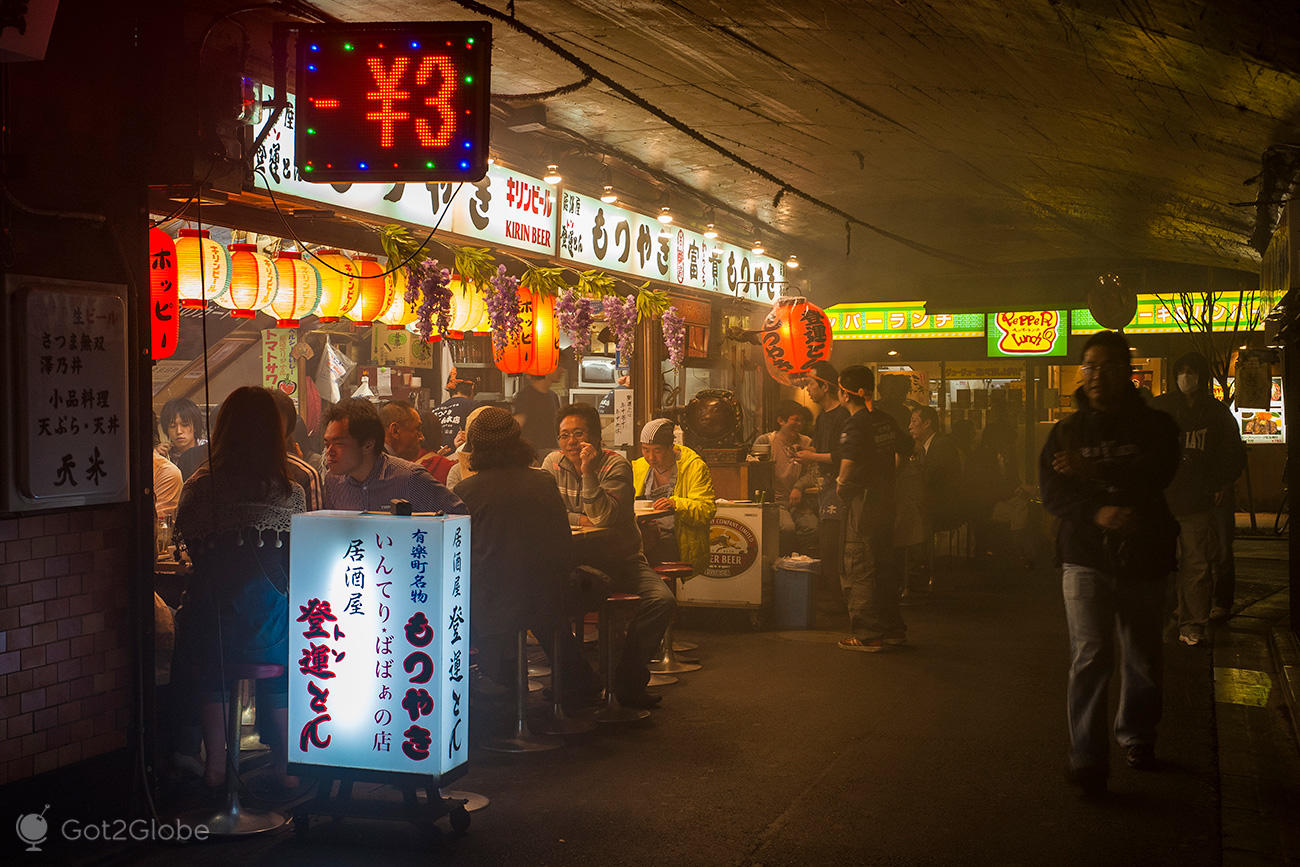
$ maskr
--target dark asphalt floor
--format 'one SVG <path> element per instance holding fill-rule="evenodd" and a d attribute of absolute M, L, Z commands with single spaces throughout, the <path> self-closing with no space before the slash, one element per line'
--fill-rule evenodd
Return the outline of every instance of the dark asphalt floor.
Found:
<path fill-rule="evenodd" d="M 474 815 L 468 836 L 433 844 L 410 826 L 397 822 L 317 820 L 302 841 L 287 830 L 257 839 L 187 848 L 139 850 L 126 859 L 136 864 L 209 863 L 370 865 L 454 862 L 472 864 L 1044 864 L 1218 864 L 1221 860 L 1211 652 L 1167 645 L 1166 710 L 1158 751 L 1169 767 L 1161 773 L 1135 773 L 1115 755 L 1109 800 L 1088 804 L 1063 782 L 1066 742 L 1064 711 L 1066 636 L 1057 572 L 1040 570 L 946 572 L 929 602 L 904 609 L 911 645 L 877 654 L 846 653 L 835 647 L 844 618 L 823 616 L 820 632 L 753 632 L 744 616 L 688 612 L 678 637 L 699 641 L 704 668 L 663 689 L 664 704 L 645 725 L 575 738 L 562 750 L 516 757 L 473 751 L 470 772 L 453 786 L 490 796 L 492 806 Z"/>

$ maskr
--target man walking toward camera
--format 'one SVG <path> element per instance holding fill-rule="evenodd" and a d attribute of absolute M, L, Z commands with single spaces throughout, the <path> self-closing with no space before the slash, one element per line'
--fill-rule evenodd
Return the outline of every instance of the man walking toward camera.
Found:
<path fill-rule="evenodd" d="M 1060 520 L 1057 548 L 1063 567 L 1063 591 L 1072 656 L 1066 696 L 1070 742 L 1068 780 L 1092 797 L 1106 793 L 1109 764 L 1108 693 L 1116 637 L 1120 648 L 1121 681 L 1119 706 L 1114 725 L 1116 739 L 1125 750 L 1128 766 L 1140 770 L 1156 770 L 1156 730 L 1161 714 L 1161 614 L 1167 577 L 1174 568 L 1178 527 L 1165 502 L 1164 491 L 1174 476 L 1179 460 L 1178 430 L 1170 416 L 1147 407 L 1133 385 L 1128 341 L 1121 333 L 1102 331 L 1088 340 L 1082 357 L 1082 386 L 1074 393 L 1078 410 L 1055 425 L 1040 456 L 1040 480 L 1045 508 Z"/>

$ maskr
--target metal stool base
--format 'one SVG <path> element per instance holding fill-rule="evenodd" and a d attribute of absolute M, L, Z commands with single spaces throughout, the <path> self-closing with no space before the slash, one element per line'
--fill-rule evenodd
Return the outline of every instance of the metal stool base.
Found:
<path fill-rule="evenodd" d="M 524 734 L 501 738 L 496 738 L 482 745 L 482 749 L 489 752 L 514 754 L 547 751 L 563 747 L 563 742 L 554 737 Z"/>
<path fill-rule="evenodd" d="M 216 837 L 226 837 L 245 836 L 276 830 L 289 822 L 288 817 L 278 812 L 267 812 L 244 809 L 237 802 L 216 812 L 200 810 L 192 811 L 183 815 L 179 821 L 192 827 L 206 825 L 210 835 Z"/>
<path fill-rule="evenodd" d="M 702 664 L 686 663 L 676 660 L 670 662 L 660 661 L 651 662 L 648 670 L 653 674 L 674 674 L 691 672 L 699 670 L 703 668 Z"/>
<path fill-rule="evenodd" d="M 595 729 L 595 723 L 587 719 L 566 716 L 562 718 L 549 718 L 542 727 L 542 731 L 548 735 L 568 735 L 585 734 Z"/>
<path fill-rule="evenodd" d="M 594 715 L 594 719 L 597 723 L 605 725 L 630 723 L 645 720 L 651 716 L 650 711 L 643 709 L 629 708 L 614 704 L 609 704 Z"/>
<path fill-rule="evenodd" d="M 651 673 L 649 680 L 646 687 L 653 687 L 670 685 L 675 684 L 680 682 L 678 678 L 668 675 Z"/>
<path fill-rule="evenodd" d="M 685 652 L 697 650 L 699 647 L 698 643 L 686 641 L 674 641 L 672 645 L 674 652 Z"/>
<path fill-rule="evenodd" d="M 490 805 L 490 799 L 483 795 L 472 792 L 456 790 L 440 790 L 441 797 L 464 801 L 463 807 L 465 811 L 471 813 L 479 811 Z"/>

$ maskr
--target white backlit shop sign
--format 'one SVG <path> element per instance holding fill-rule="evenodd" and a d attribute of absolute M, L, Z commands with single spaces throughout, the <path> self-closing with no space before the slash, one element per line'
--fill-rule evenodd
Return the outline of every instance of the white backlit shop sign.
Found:
<path fill-rule="evenodd" d="M 561 195 L 559 257 L 589 267 L 625 274 L 636 278 L 666 282 L 676 286 L 726 294 L 759 302 L 772 302 L 780 295 L 785 267 L 782 261 L 724 242 L 704 238 L 702 234 L 669 225 L 666 229 L 655 217 L 640 214 L 565 190 Z"/>
<path fill-rule="evenodd" d="M 289 762 L 307 772 L 313 766 L 442 777 L 466 763 L 469 719 L 470 525 L 468 516 L 408 517 L 323 511 L 293 517 L 289 606 Z"/>
<path fill-rule="evenodd" d="M 269 184 L 271 192 L 392 220 L 432 227 L 438 223 L 439 230 L 494 245 L 554 256 L 556 251 L 557 195 L 552 185 L 494 164 L 482 180 L 464 183 L 454 196 L 458 184 L 430 182 L 324 183 L 304 181 L 294 167 L 294 96 L 289 95 L 289 106 L 281 115 L 254 156 L 256 184 Z M 263 87 L 263 101 L 271 101 L 273 90 Z"/>

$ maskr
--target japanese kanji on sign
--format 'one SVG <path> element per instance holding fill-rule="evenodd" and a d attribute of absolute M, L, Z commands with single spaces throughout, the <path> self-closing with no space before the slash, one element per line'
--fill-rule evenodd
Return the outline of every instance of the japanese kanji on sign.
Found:
<path fill-rule="evenodd" d="M 411 517 L 320 511 L 293 517 L 289 613 L 289 760 L 307 774 L 312 766 L 446 777 L 466 764 L 469 717 L 470 524 L 468 516 Z"/>

